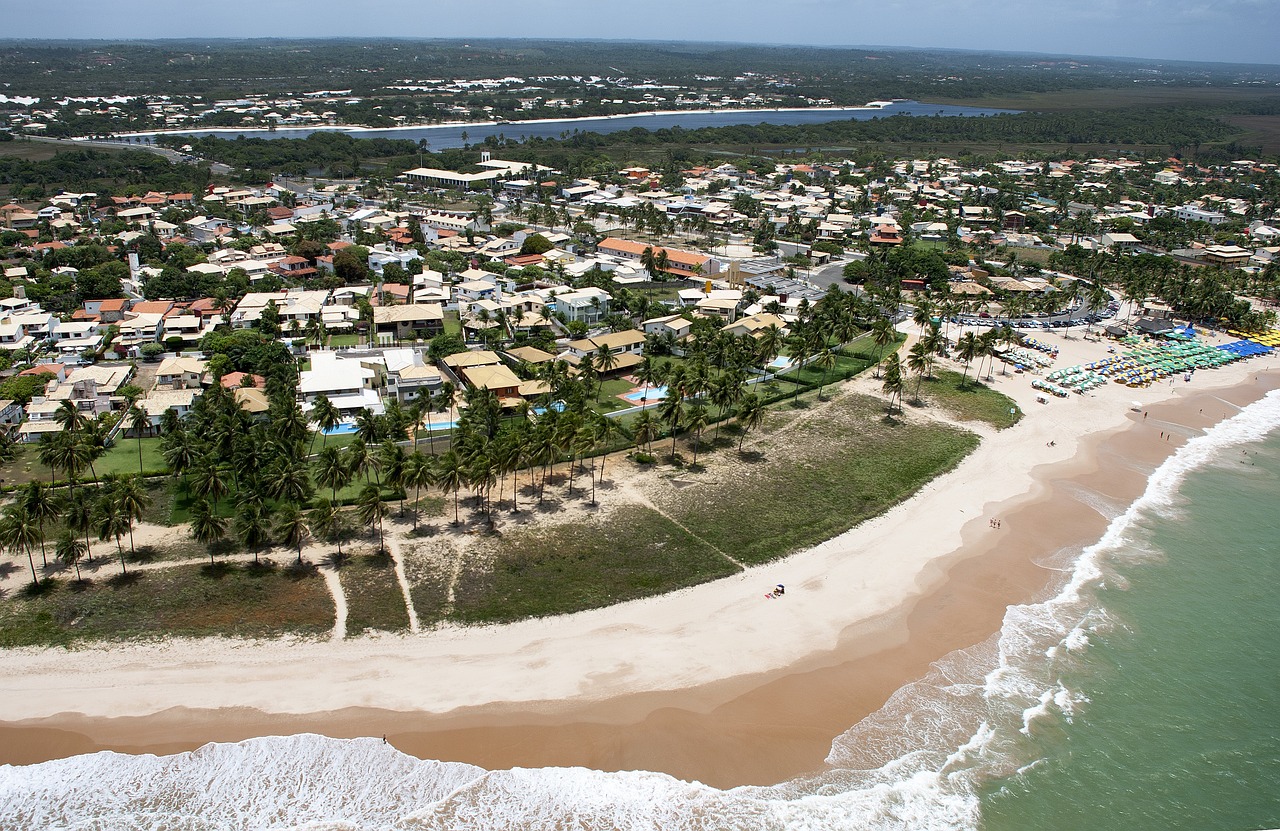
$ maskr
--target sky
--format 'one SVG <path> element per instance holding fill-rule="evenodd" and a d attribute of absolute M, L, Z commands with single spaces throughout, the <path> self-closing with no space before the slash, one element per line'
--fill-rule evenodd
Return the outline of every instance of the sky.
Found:
<path fill-rule="evenodd" d="M 481 2 L 426 0 L 222 0 L 212 3 L 183 3 L 172 0 L 130 0 L 125 4 L 80 0 L 51 3 L 6 3 L 0 37 L 29 38 L 354 37 L 499 37 L 645 39 L 860 46 L 901 46 L 1228 62 L 1280 64 L 1280 0 L 896 0 L 540 0 L 485 0 Z"/>

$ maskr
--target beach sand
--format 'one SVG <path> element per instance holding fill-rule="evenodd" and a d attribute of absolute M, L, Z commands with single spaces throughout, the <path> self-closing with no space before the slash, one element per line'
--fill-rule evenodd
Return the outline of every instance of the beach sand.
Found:
<path fill-rule="evenodd" d="M 314 732 L 339 737 L 386 735 L 391 744 L 420 757 L 469 762 L 492 768 L 576 765 L 604 770 L 646 769 L 719 786 L 774 783 L 821 767 L 832 740 L 947 653 L 983 641 L 998 630 L 1007 605 L 1042 597 L 1058 575 L 1055 566 L 1099 537 L 1109 520 L 1142 492 L 1148 475 L 1181 442 L 1280 385 L 1280 374 L 1265 372 L 1256 360 L 1138 391 L 1111 384 L 1090 395 L 1039 405 L 1026 377 L 994 375 L 993 384 L 1017 399 L 1029 416 L 1013 429 L 985 435 L 982 446 L 958 467 L 897 508 L 813 549 L 722 581 L 607 609 L 504 626 L 327 643 L 186 641 L 75 650 L 18 650 L 3 655 L 7 723 L 0 724 L 0 762 L 27 763 L 101 749 L 166 753 L 262 735 Z M 1048 334 L 1063 344 L 1059 367 L 1097 358 L 1104 345 Z M 765 601 L 762 593 L 777 582 L 787 583 L 785 598 Z"/>

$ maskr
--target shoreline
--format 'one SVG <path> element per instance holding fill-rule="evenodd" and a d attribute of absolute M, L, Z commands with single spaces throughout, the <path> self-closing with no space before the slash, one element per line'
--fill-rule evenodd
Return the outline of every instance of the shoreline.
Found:
<path fill-rule="evenodd" d="M 329 645 L 178 642 L 76 650 L 23 650 L 5 654 L 10 721 L 0 724 L 0 762 L 27 763 L 101 749 L 166 753 L 258 735 L 317 732 L 340 737 L 385 735 L 412 755 L 498 767 L 580 765 L 601 769 L 650 769 L 719 786 L 773 783 L 820 767 L 833 739 L 948 652 L 980 642 L 999 628 L 1006 606 L 1035 599 L 1050 588 L 1056 573 L 1039 564 L 1097 540 L 1109 519 L 1075 497 L 1083 489 L 1122 509 L 1141 493 L 1150 474 L 1179 444 L 1152 440 L 1157 427 L 1183 436 L 1204 429 L 1280 383 L 1280 376 L 1243 364 L 1217 371 L 1206 388 L 1110 389 L 1094 405 L 1085 399 L 1029 414 L 1028 423 L 989 437 L 966 461 L 893 510 L 807 552 L 710 585 L 575 616 L 493 628 L 432 633 L 425 638 L 389 637 Z M 847 564 L 852 549 L 913 543 L 930 547 L 896 575 L 875 575 Z M 873 601 L 851 610 L 849 598 L 832 597 L 827 582 L 860 578 Z M 790 589 L 784 601 L 762 607 L 752 586 L 773 582 L 783 573 Z M 728 596 L 728 622 L 708 625 L 706 601 Z M 1041 453 L 1041 440 L 1071 423 L 1084 432 Z M 946 507 L 965 515 L 921 529 L 918 521 Z M 1148 422 L 1121 405 L 1142 397 L 1151 401 Z M 1017 451 L 1044 460 L 1021 471 L 1009 456 Z M 632 643 L 646 673 L 618 658 Z M 813 622 L 778 614 L 796 607 L 824 619 Z M 696 660 L 699 645 L 722 650 L 719 660 Z M 1010 529 L 994 533 L 981 520 L 997 515 Z M 753 598 L 745 618 L 733 597 L 744 592 Z M 1090 411 L 1090 420 L 1069 416 L 1073 404 Z M 593 645 L 614 659 L 575 653 Z M 1206 416 L 1195 411 L 1225 401 L 1231 404 Z M 765 632 L 784 645 L 756 643 Z M 681 621 L 712 631 L 688 632 Z M 676 613 L 674 632 L 662 619 Z"/>

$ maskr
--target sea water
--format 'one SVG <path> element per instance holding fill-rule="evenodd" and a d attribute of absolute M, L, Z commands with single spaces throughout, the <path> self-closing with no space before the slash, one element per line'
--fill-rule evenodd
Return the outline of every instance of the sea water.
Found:
<path fill-rule="evenodd" d="M 605 773 L 580 768 L 496 771 L 407 757 L 377 739 L 340 740 L 310 735 L 262 738 L 165 757 L 98 753 L 24 767 L 0 766 L 0 828 L 7 829 L 433 829 L 1069 829 L 1256 829 L 1280 827 L 1280 602 L 1275 594 L 1280 560 L 1280 393 L 1273 393 L 1184 446 L 1154 473 L 1143 496 L 1114 518 L 1100 542 L 1062 556 L 1061 583 L 1046 602 L 1010 607 L 1000 632 L 986 643 L 952 654 L 833 742 L 826 772 L 773 786 L 719 790 L 650 772 Z"/>

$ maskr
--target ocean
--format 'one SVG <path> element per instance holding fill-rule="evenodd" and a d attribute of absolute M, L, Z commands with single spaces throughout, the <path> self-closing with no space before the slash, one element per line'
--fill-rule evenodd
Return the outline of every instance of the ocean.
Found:
<path fill-rule="evenodd" d="M 1151 475 L 1145 494 L 1113 519 L 1101 540 L 1049 563 L 1061 570 L 1062 582 L 1050 600 L 1009 608 L 1001 632 L 985 643 L 953 654 L 833 742 L 826 772 L 772 786 L 719 790 L 652 772 L 607 773 L 569 768 L 496 771 L 407 757 L 376 739 L 339 740 L 311 735 L 263 738 L 166 757 L 98 753 L 35 765 L 0 767 L 0 829 L 303 829 L 337 831 L 384 829 L 954 829 L 1263 829 L 1280 827 L 1280 605 L 1275 589 L 1280 575 L 1280 395 L 1278 390 L 1187 443 Z"/>

